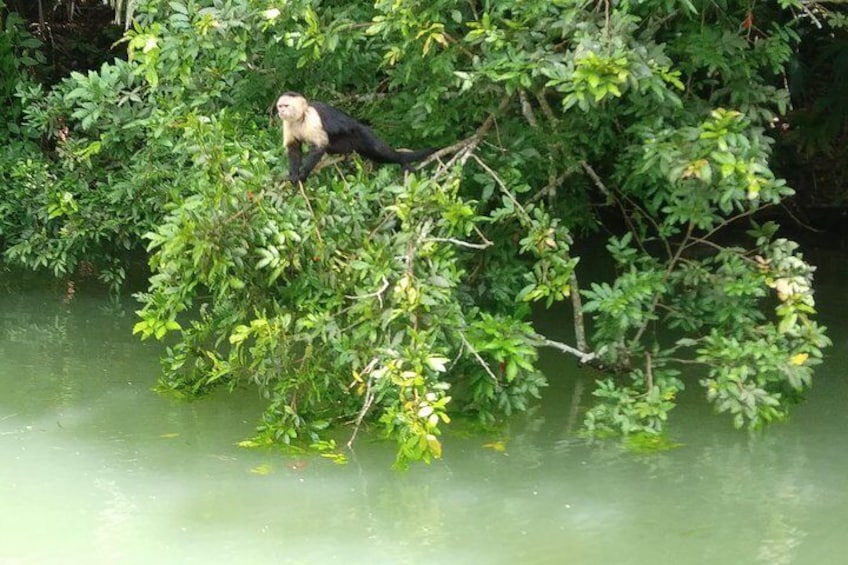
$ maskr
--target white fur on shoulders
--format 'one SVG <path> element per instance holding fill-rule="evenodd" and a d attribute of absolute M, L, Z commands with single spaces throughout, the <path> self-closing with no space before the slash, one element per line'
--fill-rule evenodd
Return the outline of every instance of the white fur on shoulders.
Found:
<path fill-rule="evenodd" d="M 319 115 L 315 108 L 308 106 L 303 119 L 295 122 L 284 121 L 283 125 L 284 131 L 284 144 L 287 146 L 295 142 L 307 143 L 311 146 L 318 146 L 323 147 L 329 144 L 329 139 Z"/>

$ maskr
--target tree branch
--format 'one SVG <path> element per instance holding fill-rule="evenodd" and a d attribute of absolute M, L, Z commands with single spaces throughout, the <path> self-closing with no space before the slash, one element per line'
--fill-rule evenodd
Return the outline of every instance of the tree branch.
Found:
<path fill-rule="evenodd" d="M 505 110 L 512 98 L 508 96 L 503 98 L 497 109 L 488 116 L 474 134 L 452 145 L 439 150 L 425 160 L 421 162 L 421 167 L 449 154 L 454 154 L 450 160 L 439 168 L 435 176 L 439 176 L 451 168 L 458 162 L 462 167 L 464 165 L 495 124 L 497 116 Z"/>
<path fill-rule="evenodd" d="M 543 114 L 544 114 L 549 122 L 553 125 L 557 125 L 558 120 L 549 104 L 545 96 L 545 89 L 540 89 L 535 95 Z"/>
<path fill-rule="evenodd" d="M 528 222 L 531 221 L 530 216 L 526 210 L 515 198 L 509 190 L 505 183 L 496 172 L 492 169 L 481 159 L 475 155 L 472 155 L 473 158 L 482 169 L 494 179 L 496 183 L 505 196 L 512 202 L 513 206 L 523 214 L 523 219 Z"/>
<path fill-rule="evenodd" d="M 582 352 L 587 352 L 589 348 L 586 336 L 582 304 L 576 272 L 572 270 L 569 280 L 570 292 L 570 298 L 572 303 L 575 338 L 578 350 Z"/>
<path fill-rule="evenodd" d="M 464 247 L 475 249 L 485 249 L 493 245 L 493 242 L 486 240 L 485 243 L 479 244 L 467 242 L 453 238 L 431 237 L 432 238 L 427 238 L 423 241 L 442 242 L 452 243 L 459 246 Z"/>
<path fill-rule="evenodd" d="M 573 355 L 582 363 L 589 363 L 598 357 L 595 352 L 585 352 L 564 343 L 552 340 L 545 337 L 540 334 L 535 334 L 532 336 L 536 341 L 536 345 L 539 346 L 551 347 L 565 353 Z"/>
<path fill-rule="evenodd" d="M 388 289 L 389 285 L 389 281 L 384 277 L 382 277 L 383 284 L 380 289 L 374 292 L 366 294 L 358 295 L 345 295 L 345 299 L 346 298 L 353 300 L 357 300 L 369 298 L 377 297 L 380 303 L 382 309 L 382 294 Z"/>
<path fill-rule="evenodd" d="M 363 370 L 361 375 L 367 375 L 365 397 L 362 407 L 354 423 L 354 429 L 351 436 L 346 445 L 351 449 L 362 423 L 374 400 L 375 395 L 372 389 L 373 381 L 373 370 L 379 360 L 375 356 Z"/>
<path fill-rule="evenodd" d="M 710 231 L 703 235 L 701 239 L 706 240 L 722 229 L 726 227 L 737 220 L 747 217 L 766 208 L 773 205 L 769 203 L 756 209 L 748 210 L 726 219 Z M 690 247 L 693 244 L 689 244 Z"/>
<path fill-rule="evenodd" d="M 529 125 L 533 128 L 538 127 L 538 122 L 534 113 L 532 107 L 529 102 L 526 92 L 522 89 L 523 90 L 519 90 L 519 99 L 521 104 L 522 112 Z"/>
<path fill-rule="evenodd" d="M 489 365 L 479 354 L 474 347 L 470 344 L 462 331 L 459 331 L 460 337 L 465 347 L 467 347 L 479 364 L 483 367 L 486 372 L 492 379 L 496 383 L 498 383 L 498 378 L 491 369 Z"/>

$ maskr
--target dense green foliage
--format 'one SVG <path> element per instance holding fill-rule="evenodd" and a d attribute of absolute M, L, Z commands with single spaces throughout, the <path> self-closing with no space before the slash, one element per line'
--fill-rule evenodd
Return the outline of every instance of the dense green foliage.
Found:
<path fill-rule="evenodd" d="M 753 215 L 793 193 L 770 169 L 770 127 L 789 102 L 782 74 L 806 24 L 801 3 L 694 2 L 452 1 L 345 2 L 241 0 L 138 1 L 134 25 L 124 37 L 129 56 L 86 74 L 74 73 L 50 89 L 20 81 L 15 107 L 26 109 L 21 138 L 42 139 L 56 149 L 35 155 L 24 143 L 1 156 L 0 229 L 5 260 L 70 276 L 83 266 L 119 288 L 127 252 L 146 246 L 152 273 L 135 329 L 142 337 L 169 338 L 162 387 L 197 394 L 219 385 L 255 384 L 269 400 L 256 442 L 317 441 L 321 429 L 334 422 L 375 422 L 398 443 L 398 463 L 441 456 L 440 430 L 453 413 L 474 413 L 487 422 L 525 407 L 545 383 L 534 367 L 537 347 L 552 346 L 602 370 L 585 428 L 596 434 L 660 433 L 683 385 L 700 383 L 718 410 L 731 413 L 735 425 L 756 427 L 781 417 L 808 385 L 828 339 L 814 320 L 812 268 L 773 222 L 756 222 Z M 295 89 L 364 117 L 396 147 L 446 146 L 439 159 L 412 176 L 360 162 L 328 165 L 301 188 L 288 185 L 279 131 L 269 113 L 278 92 Z M 604 247 L 616 271 L 608 280 L 578 281 L 572 240 L 603 226 L 612 233 Z M 573 310 L 575 343 L 568 344 L 540 335 L 527 320 L 532 303 Z"/>

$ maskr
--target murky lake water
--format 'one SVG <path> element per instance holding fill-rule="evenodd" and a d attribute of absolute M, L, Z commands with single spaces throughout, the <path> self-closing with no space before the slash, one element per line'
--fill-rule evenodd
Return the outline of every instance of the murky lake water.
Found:
<path fill-rule="evenodd" d="M 70 304 L 63 304 L 63 289 L 48 281 L 0 279 L 0 564 L 269 563 L 700 564 L 840 564 L 848 562 L 848 410 L 846 294 L 848 255 L 827 255 L 820 275 L 820 310 L 835 343 L 807 401 L 796 409 L 791 421 L 753 436 L 732 429 L 727 418 L 712 416 L 695 385 L 673 418 L 673 437 L 685 446 L 649 456 L 624 452 L 612 443 L 591 446 L 575 437 L 574 406 L 587 403 L 592 375 L 556 354 L 545 358 L 551 384 L 541 405 L 498 434 L 483 437 L 454 434 L 446 439 L 445 460 L 402 473 L 391 471 L 392 445 L 361 438 L 349 465 L 341 466 L 320 458 L 293 459 L 271 451 L 244 450 L 234 444 L 250 435 L 262 404 L 250 391 L 183 403 L 150 392 L 158 373 L 158 345 L 140 343 L 131 335 L 133 303 L 111 309 L 104 297 L 82 288 Z M 483 445 L 504 440 L 505 453 Z"/>

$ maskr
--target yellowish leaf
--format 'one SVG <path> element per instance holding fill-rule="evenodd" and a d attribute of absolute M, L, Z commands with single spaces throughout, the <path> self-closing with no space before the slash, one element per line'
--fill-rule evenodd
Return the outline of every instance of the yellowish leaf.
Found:
<path fill-rule="evenodd" d="M 442 454 L 442 446 L 436 436 L 432 434 L 426 434 L 426 440 L 431 453 L 432 453 L 435 458 L 440 458 Z"/>
<path fill-rule="evenodd" d="M 791 356 L 789 360 L 790 364 L 797 366 L 803 365 L 809 357 L 809 353 L 798 353 L 792 356 Z"/>

